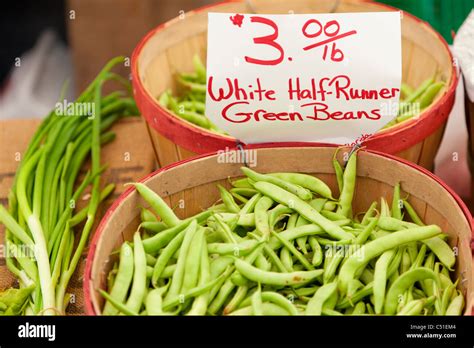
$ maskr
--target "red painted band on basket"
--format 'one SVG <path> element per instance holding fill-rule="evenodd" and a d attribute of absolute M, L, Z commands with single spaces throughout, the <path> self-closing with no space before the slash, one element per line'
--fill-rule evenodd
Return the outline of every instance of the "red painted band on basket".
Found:
<path fill-rule="evenodd" d="M 156 27 L 145 35 L 133 51 L 131 68 L 132 72 L 132 82 L 136 102 L 143 116 L 151 127 L 174 143 L 188 150 L 199 154 L 216 151 L 227 147 L 231 148 L 235 146 L 237 139 L 211 133 L 176 116 L 161 106 L 158 102 L 145 88 L 140 79 L 138 63 L 142 50 L 152 36 L 172 24 L 177 19 L 174 19 Z M 369 149 L 382 150 L 387 153 L 395 154 L 416 144 L 435 132 L 446 120 L 453 106 L 458 78 L 454 64 L 452 70 L 452 77 L 448 88 L 443 96 L 425 112 L 421 114 L 419 118 L 408 120 L 388 130 L 376 134 L 363 144 Z M 403 14 L 416 21 L 421 25 L 425 26 L 438 37 L 452 61 L 453 58 L 445 39 L 426 22 L 408 13 Z M 186 15 L 192 15 L 226 3 L 242 2 L 238 0 L 230 0 L 200 8 L 190 12 Z M 382 8 L 398 11 L 395 7 L 376 3 Z M 373 3 L 372 2 L 361 0 L 361 2 Z"/>
<path fill-rule="evenodd" d="M 107 211 L 101 220 L 97 228 L 90 244 L 85 266 L 83 290 L 84 290 L 85 308 L 86 315 L 96 315 L 91 299 L 91 287 L 92 283 L 91 278 L 93 260 L 95 256 L 96 247 L 105 226 L 110 217 L 120 205 L 136 188 L 130 187 L 123 192 Z M 399 162 L 421 172 L 435 181 L 443 187 L 454 199 L 463 212 L 471 227 L 471 242 L 474 238 L 474 221 L 469 210 L 459 196 L 437 176 L 425 169 L 411 162 L 404 160 L 392 155 L 369 149 L 364 151 Z M 321 145 L 310 143 L 296 143 L 274 143 L 260 144 L 244 146 L 243 149 L 265 149 L 283 147 L 332 147 L 336 148 L 338 146 L 330 144 Z M 196 159 L 209 157 L 217 155 L 217 152 L 213 152 L 180 161 L 159 169 L 139 180 L 139 182 L 145 182 L 150 178 L 160 173 L 189 162 L 196 160 Z M 239 150 L 234 147 L 233 150 Z"/>

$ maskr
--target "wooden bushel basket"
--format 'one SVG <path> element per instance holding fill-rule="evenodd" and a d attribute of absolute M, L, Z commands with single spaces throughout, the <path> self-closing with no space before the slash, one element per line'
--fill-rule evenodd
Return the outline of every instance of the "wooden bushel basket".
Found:
<path fill-rule="evenodd" d="M 473 281 L 471 258 L 471 238 L 473 227 L 471 215 L 458 196 L 442 183 L 440 179 L 424 169 L 411 163 L 382 153 L 370 151 L 359 151 L 358 155 L 357 182 L 353 205 L 354 212 L 364 212 L 374 200 L 379 200 L 382 196 L 390 201 L 394 185 L 400 180 L 404 198 L 409 195 L 409 201 L 423 220 L 429 224 L 437 224 L 450 236 L 449 243 L 457 248 L 455 276 L 460 278 L 459 288 L 465 296 L 467 304 L 465 314 L 470 314 L 472 306 Z M 217 184 L 229 186 L 228 179 L 242 176 L 240 163 L 223 163 L 222 154 L 214 153 L 168 166 L 156 171 L 141 181 L 163 197 L 171 207 L 177 207 L 175 211 L 180 218 L 189 217 L 209 207 L 219 199 Z M 111 253 L 119 248 L 125 240 L 131 240 L 140 222 L 140 207 L 146 205 L 134 188 L 125 191 L 107 212 L 101 222 L 92 241 L 87 259 L 84 281 L 85 301 L 86 313 L 90 315 L 100 314 L 104 302 L 97 290 L 105 288 L 107 275 L 118 255 L 111 257 Z M 281 147 L 271 147 L 255 146 L 245 148 L 255 150 L 257 162 L 256 170 L 262 173 L 280 171 L 301 172 L 314 174 L 329 184 L 334 193 L 338 191 L 331 160 L 335 150 L 334 147 L 309 147 L 302 144 L 282 144 Z"/>
<path fill-rule="evenodd" d="M 237 139 L 212 133 L 179 118 L 160 106 L 156 98 L 168 88 L 179 94 L 179 87 L 176 81 L 176 73 L 193 71 L 192 58 L 197 53 L 205 62 L 207 37 L 207 12 L 247 13 L 251 12 L 268 14 L 275 13 L 312 13 L 394 11 L 395 9 L 378 3 L 359 0 L 271 0 L 228 1 L 227 2 L 196 10 L 161 25 L 147 34 L 137 46 L 132 56 L 132 73 L 135 98 L 141 112 L 147 121 L 159 165 L 164 166 L 195 155 L 235 147 Z M 434 159 L 442 139 L 447 118 L 452 108 L 458 79 L 452 61 L 452 56 L 444 39 L 426 23 L 404 12 L 402 22 L 402 80 L 412 86 L 418 86 L 425 80 L 435 75 L 446 84 L 432 105 L 418 117 L 379 133 L 365 143 L 367 148 L 393 154 L 432 170 Z"/>

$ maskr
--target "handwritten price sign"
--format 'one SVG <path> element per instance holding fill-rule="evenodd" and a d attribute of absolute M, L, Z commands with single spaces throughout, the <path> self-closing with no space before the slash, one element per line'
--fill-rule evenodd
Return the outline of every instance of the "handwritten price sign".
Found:
<path fill-rule="evenodd" d="M 246 143 L 290 141 L 316 141 L 340 144 L 352 142 L 380 129 L 397 115 L 401 80 L 401 44 L 400 15 L 398 12 L 360 13 L 285 15 L 230 14 L 209 13 L 207 68 L 208 73 L 206 107 L 207 116 L 218 126 Z"/>

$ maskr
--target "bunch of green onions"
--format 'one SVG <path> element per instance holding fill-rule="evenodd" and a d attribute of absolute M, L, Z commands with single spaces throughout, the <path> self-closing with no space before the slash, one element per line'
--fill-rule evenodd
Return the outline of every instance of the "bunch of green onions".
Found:
<path fill-rule="evenodd" d="M 19 166 L 9 196 L 9 210 L 0 204 L 0 222 L 6 226 L 5 242 L 8 253 L 6 260 L 8 268 L 18 279 L 20 288 L 36 288 L 31 294 L 22 314 L 64 314 L 71 295 L 65 292 L 79 261 L 94 223 L 100 202 L 106 198 L 115 188 L 112 184 L 100 190 L 100 176 L 106 167 L 101 166 L 100 153 L 101 145 L 113 141 L 115 134 L 108 130 L 116 120 L 124 116 L 138 115 L 134 100 L 128 94 L 118 90 L 102 97 L 102 88 L 105 82 L 113 80 L 125 85 L 130 92 L 130 83 L 111 71 L 114 66 L 124 62 L 124 57 L 116 57 L 106 64 L 96 78 L 77 99 L 74 103 L 87 103 L 94 106 L 93 115 L 84 113 L 65 116 L 54 109 L 41 124 L 32 138 Z M 86 207 L 79 211 L 75 211 L 76 203 L 90 185 L 90 199 Z M 80 183 L 76 183 L 83 165 L 90 155 L 91 167 Z"/>

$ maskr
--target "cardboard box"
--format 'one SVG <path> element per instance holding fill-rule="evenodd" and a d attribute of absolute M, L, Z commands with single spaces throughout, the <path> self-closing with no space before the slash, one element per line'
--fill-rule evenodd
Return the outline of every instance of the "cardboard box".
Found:
<path fill-rule="evenodd" d="M 125 189 L 124 184 L 130 182 L 135 181 L 149 174 L 155 167 L 154 154 L 144 122 L 140 117 L 134 117 L 121 120 L 113 126 L 112 130 L 117 134 L 114 141 L 104 146 L 101 153 L 101 163 L 108 163 L 108 168 L 102 175 L 102 187 L 110 183 L 115 183 L 116 188 L 106 201 L 101 204 L 96 221 L 96 225 L 107 209 L 112 203 Z M 0 200 L 1 204 L 7 204 L 7 197 L 23 153 L 40 122 L 39 120 L 23 119 L 21 120 L 10 120 L 0 122 L 0 176 Z M 82 277 L 85 258 L 89 249 L 86 248 L 75 273 L 70 283 L 68 291 L 74 295 L 67 310 L 67 314 L 83 314 L 83 298 Z M 0 255 L 0 290 L 16 285 L 16 280 L 6 267 L 4 255 Z M 0 243 L 4 244 L 4 226 L 0 224 Z M 84 205 L 88 196 L 86 192 L 82 197 L 83 201 L 78 203 L 78 208 Z"/>

